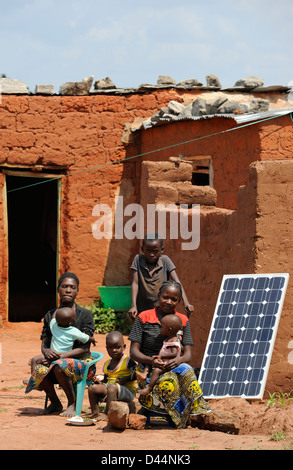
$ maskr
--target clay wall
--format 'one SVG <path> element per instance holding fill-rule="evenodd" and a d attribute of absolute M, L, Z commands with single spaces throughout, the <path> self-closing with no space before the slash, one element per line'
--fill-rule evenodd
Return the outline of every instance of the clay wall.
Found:
<path fill-rule="evenodd" d="M 287 115 L 260 123 L 242 127 L 236 124 L 235 120 L 231 118 L 220 118 L 204 119 L 192 121 L 181 121 L 154 127 L 143 131 L 137 141 L 138 153 L 149 152 L 156 149 L 165 149 L 149 154 L 147 160 L 160 161 L 167 160 L 171 157 L 180 155 L 188 159 L 196 156 L 211 157 L 214 175 L 212 184 L 217 192 L 217 206 L 229 209 L 237 209 L 237 195 L 239 187 L 248 183 L 248 168 L 251 163 L 257 160 L 270 159 L 292 159 L 292 152 L 293 138 L 291 117 Z M 221 132 L 239 127 L 239 129 L 223 133 Z M 180 142 L 189 142 L 181 145 L 175 145 Z M 202 139 L 203 135 L 209 137 Z"/>
<path fill-rule="evenodd" d="M 290 277 L 284 304 L 281 316 L 269 373 L 267 389 L 271 392 L 282 389 L 289 392 L 292 388 L 292 379 L 293 367 L 292 354 L 293 320 L 292 316 L 293 302 L 293 289 L 292 285 L 293 259 L 292 233 L 293 229 L 293 161 L 264 161 L 254 163 L 251 168 L 251 186 L 255 190 L 256 211 L 255 256 L 255 273 L 289 273 Z"/>
<path fill-rule="evenodd" d="M 25 171 L 35 176 L 42 174 L 53 173 L 61 177 L 60 250 L 59 272 L 69 269 L 78 272 L 82 281 L 79 297 L 81 304 L 90 303 L 97 295 L 97 286 L 103 284 L 128 284 L 130 280 L 129 265 L 139 246 L 135 241 L 125 241 L 122 250 L 120 240 L 97 240 L 92 237 L 91 225 L 96 220 L 92 213 L 93 207 L 98 203 L 109 204 L 114 209 L 114 198 L 118 195 L 123 195 L 125 205 L 131 202 L 139 202 L 140 194 L 140 161 L 155 158 L 164 160 L 168 158 L 167 154 L 162 153 L 131 159 L 146 148 L 151 150 L 147 141 L 140 147 L 140 135 L 134 135 L 134 145 L 125 145 L 125 129 L 129 123 L 147 118 L 172 100 L 188 103 L 201 92 L 197 90 L 184 91 L 170 88 L 152 91 L 152 93 L 116 95 L 95 94 L 87 96 L 2 95 L 1 99 L 0 114 L 1 129 L 0 152 L 0 166 L 4 169 Z M 196 136 L 227 128 L 233 125 L 228 119 L 214 119 L 197 124 L 188 122 L 180 123 L 180 131 L 173 125 L 154 129 L 153 149 L 178 140 L 190 139 L 190 132 L 194 132 L 194 126 L 198 126 Z M 1 308 L 0 315 L 7 318 L 7 287 L 8 271 L 6 231 L 3 227 L 6 210 L 5 203 L 0 214 L 1 232 L 1 256 L 3 269 L 1 271 Z M 4 178 L 1 174 L 1 198 L 5 197 Z M 129 159 L 124 164 L 112 164 L 124 158 Z M 250 142 L 251 152 L 253 152 L 253 140 L 246 139 Z M 168 129 L 172 129 L 173 134 L 171 141 Z M 118 255 L 121 261 L 117 268 L 116 261 Z M 211 153 L 211 147 L 201 153 Z M 235 187 L 240 182 L 235 180 Z M 195 153 L 192 147 L 190 153 Z"/>
<path fill-rule="evenodd" d="M 129 249 L 120 251 L 121 269 L 113 269 L 113 260 L 117 260 L 114 247 L 109 253 L 110 240 L 96 240 L 92 235 L 91 224 L 96 220 L 92 215 L 93 207 L 98 203 L 105 203 L 113 207 L 115 195 L 124 194 L 126 204 L 128 196 L 132 200 L 134 192 L 135 169 L 133 163 L 111 164 L 131 154 L 122 141 L 125 123 L 133 121 L 137 117 L 144 118 L 152 114 L 159 108 L 165 105 L 173 98 L 181 99 L 175 90 L 163 90 L 143 95 L 108 96 L 104 95 L 78 96 L 26 96 L 5 95 L 1 96 L 0 117 L 1 128 L 0 151 L 0 168 L 11 170 L 26 171 L 35 176 L 39 176 L 39 170 L 43 168 L 42 173 L 53 173 L 62 176 L 60 235 L 60 261 L 59 272 L 69 269 L 79 274 L 81 281 L 79 300 L 81 304 L 89 303 L 97 297 L 97 286 L 106 282 L 122 284 L 129 284 L 129 268 L 130 258 Z M 5 223 L 6 207 L 2 202 L 5 196 L 4 177 L 1 173 L 0 227 L 1 231 L 1 255 L 2 265 L 0 281 L 1 285 L 0 314 L 3 318 L 7 319 L 7 291 L 8 267 Z M 19 190 L 19 196 L 24 197 Z"/>

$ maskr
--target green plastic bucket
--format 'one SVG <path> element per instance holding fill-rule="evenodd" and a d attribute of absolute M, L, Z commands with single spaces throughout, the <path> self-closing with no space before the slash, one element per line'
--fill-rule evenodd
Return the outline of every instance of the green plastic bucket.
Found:
<path fill-rule="evenodd" d="M 131 286 L 100 286 L 98 288 L 101 300 L 105 308 L 111 308 L 118 311 L 128 311 L 131 306 Z"/>

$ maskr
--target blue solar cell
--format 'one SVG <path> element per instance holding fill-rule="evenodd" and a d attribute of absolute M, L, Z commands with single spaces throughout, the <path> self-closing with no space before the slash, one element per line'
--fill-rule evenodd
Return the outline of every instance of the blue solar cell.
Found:
<path fill-rule="evenodd" d="M 262 382 L 252 382 L 247 384 L 246 383 L 246 387 L 244 391 L 244 395 L 248 397 L 259 397 L 261 393 Z"/>
<path fill-rule="evenodd" d="M 218 383 L 217 386 L 212 386 L 212 383 L 210 387 L 211 390 L 215 389 L 217 390 L 217 394 L 221 396 L 222 395 L 224 395 L 227 388 L 227 387 L 226 383 Z M 211 393 L 213 394 L 213 390 Z"/>
<path fill-rule="evenodd" d="M 262 313 L 266 315 L 277 315 L 279 307 L 279 304 L 277 303 L 272 303 L 270 302 L 262 306 L 261 313 Z"/>
<path fill-rule="evenodd" d="M 220 315 L 225 316 L 229 315 L 230 309 L 230 305 L 228 304 L 224 305 L 226 304 L 223 304 L 219 305 L 218 313 L 219 317 Z"/>
<path fill-rule="evenodd" d="M 228 278 L 224 283 L 223 290 L 234 290 L 238 287 L 239 281 L 239 279 L 237 278 Z"/>
<path fill-rule="evenodd" d="M 235 291 L 231 291 L 227 290 L 222 293 L 220 301 L 223 304 L 228 304 L 232 303 L 235 299 L 236 294 Z"/>
<path fill-rule="evenodd" d="M 256 274 L 252 275 L 246 275 L 224 276 L 221 287 L 199 377 L 199 381 L 206 398 L 226 396 L 244 396 L 248 398 L 261 398 L 263 394 L 275 337 L 281 312 L 289 276 L 288 274 Z"/>
<path fill-rule="evenodd" d="M 276 276 L 276 277 L 271 279 L 268 287 L 272 289 L 282 289 L 284 287 L 285 283 L 285 279 L 284 277 L 280 277 Z"/>
<path fill-rule="evenodd" d="M 270 279 L 267 277 L 261 277 L 256 279 L 255 278 L 253 286 L 255 289 L 263 291 L 264 290 L 269 287 L 269 283 Z"/>
<path fill-rule="evenodd" d="M 270 302 L 275 303 L 280 301 L 282 295 L 282 291 L 280 289 L 276 290 L 277 289 L 270 289 L 272 290 L 268 291 L 265 298 L 266 302 Z"/>

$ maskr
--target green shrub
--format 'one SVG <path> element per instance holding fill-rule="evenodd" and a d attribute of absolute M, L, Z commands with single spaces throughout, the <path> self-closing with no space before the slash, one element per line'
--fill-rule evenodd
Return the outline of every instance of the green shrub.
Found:
<path fill-rule="evenodd" d="M 96 333 L 106 334 L 110 332 L 115 330 L 120 332 L 124 335 L 128 335 L 131 329 L 131 325 L 126 313 L 127 312 L 115 312 L 115 310 L 111 308 L 105 308 L 101 301 L 96 300 L 89 306 L 84 306 L 92 312 L 94 323 Z"/>

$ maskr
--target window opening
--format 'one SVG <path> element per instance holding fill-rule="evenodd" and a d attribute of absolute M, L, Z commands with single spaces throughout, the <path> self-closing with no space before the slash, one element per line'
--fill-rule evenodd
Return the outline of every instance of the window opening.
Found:
<path fill-rule="evenodd" d="M 213 171 L 212 160 L 211 156 L 185 156 L 185 159 L 192 162 L 193 169 L 192 170 L 192 184 L 199 186 L 209 186 L 213 187 Z"/>

